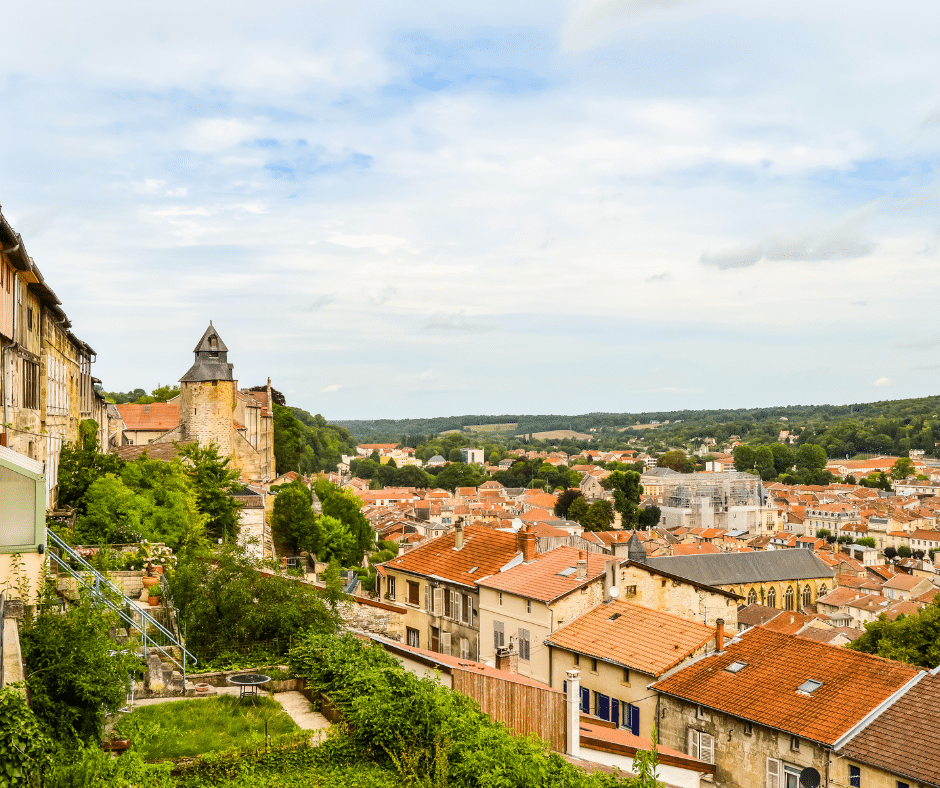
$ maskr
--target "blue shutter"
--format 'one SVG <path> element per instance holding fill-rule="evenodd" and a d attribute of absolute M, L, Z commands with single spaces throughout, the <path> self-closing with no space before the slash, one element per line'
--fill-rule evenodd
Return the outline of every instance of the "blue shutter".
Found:
<path fill-rule="evenodd" d="M 611 699 L 610 720 L 612 722 L 618 727 L 620 726 L 620 703 L 618 699 Z"/>
<path fill-rule="evenodd" d="M 599 718 L 606 721 L 610 721 L 610 697 L 596 692 L 596 713 Z"/>
<path fill-rule="evenodd" d="M 581 686 L 581 712 L 589 714 L 590 712 L 590 691 L 588 688 Z"/>
<path fill-rule="evenodd" d="M 628 704 L 625 710 L 625 722 L 626 720 L 626 715 L 629 714 L 629 721 L 628 725 L 632 734 L 639 736 L 640 734 L 640 711 L 638 707 L 631 704 Z"/>
<path fill-rule="evenodd" d="M 563 692 L 567 697 L 567 682 L 566 679 L 563 683 Z"/>

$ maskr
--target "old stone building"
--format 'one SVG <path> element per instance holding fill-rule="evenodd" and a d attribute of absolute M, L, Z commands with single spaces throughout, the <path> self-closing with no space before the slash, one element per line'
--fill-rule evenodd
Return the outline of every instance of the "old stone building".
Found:
<path fill-rule="evenodd" d="M 194 442 L 202 446 L 217 445 L 221 455 L 231 457 L 231 467 L 239 471 L 244 482 L 263 483 L 275 478 L 273 401 L 269 379 L 264 391 L 239 390 L 237 381 L 233 375 L 233 364 L 227 360 L 228 349 L 211 322 L 194 350 L 195 359 L 193 365 L 180 379 L 180 394 L 166 403 L 147 405 L 130 404 L 117 406 L 125 426 L 123 443 L 136 441 L 147 444 L 184 443 Z"/>

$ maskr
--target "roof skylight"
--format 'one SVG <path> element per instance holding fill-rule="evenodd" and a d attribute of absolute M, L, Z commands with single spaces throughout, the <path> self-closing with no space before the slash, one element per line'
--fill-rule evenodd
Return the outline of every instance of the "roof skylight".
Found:
<path fill-rule="evenodd" d="M 619 618 L 622 615 L 619 613 L 614 613 L 606 620 L 611 621 L 613 621 Z"/>
<path fill-rule="evenodd" d="M 576 572 L 576 567 L 569 567 L 564 569 L 557 573 L 559 575 L 564 577 L 568 577 Z"/>
<path fill-rule="evenodd" d="M 811 679 L 806 681 L 797 688 L 798 691 L 809 695 L 816 691 L 819 687 L 823 686 L 823 682 Z"/>
<path fill-rule="evenodd" d="M 468 570 L 468 574 L 471 574 L 475 572 L 478 568 L 479 567 L 475 566 Z"/>
<path fill-rule="evenodd" d="M 741 671 L 748 663 L 741 661 L 736 661 L 725 667 L 725 671 L 735 674 Z"/>

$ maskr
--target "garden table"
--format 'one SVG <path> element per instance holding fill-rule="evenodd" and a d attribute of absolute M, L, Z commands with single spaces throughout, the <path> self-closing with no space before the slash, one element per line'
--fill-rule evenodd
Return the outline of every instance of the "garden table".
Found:
<path fill-rule="evenodd" d="M 239 698 L 239 702 L 249 699 L 257 697 L 258 693 L 258 688 L 262 685 L 270 681 L 270 677 L 266 675 L 250 673 L 251 674 L 242 674 L 228 677 L 227 682 L 239 687 L 240 691 Z"/>

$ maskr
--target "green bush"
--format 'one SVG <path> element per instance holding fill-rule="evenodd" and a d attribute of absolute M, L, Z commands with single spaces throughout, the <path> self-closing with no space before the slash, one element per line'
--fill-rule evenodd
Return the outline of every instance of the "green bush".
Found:
<path fill-rule="evenodd" d="M 27 703 L 25 696 L 20 690 L 21 685 L 9 684 L 0 689 L 0 788 L 39 785 L 42 771 L 50 762 L 49 752 L 52 748 L 52 742 L 44 733 L 38 720 Z"/>

